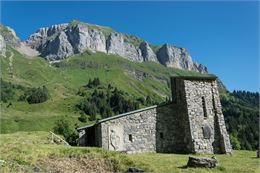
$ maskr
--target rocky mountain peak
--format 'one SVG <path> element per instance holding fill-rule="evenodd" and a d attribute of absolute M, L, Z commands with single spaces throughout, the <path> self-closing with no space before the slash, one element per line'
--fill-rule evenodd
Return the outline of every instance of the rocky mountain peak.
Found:
<path fill-rule="evenodd" d="M 1 25 L 0 30 L 3 38 L 1 41 L 0 46 L 4 47 L 5 43 L 28 54 L 36 55 L 40 54 L 44 58 L 50 61 L 63 59 L 79 53 L 83 53 L 87 50 L 94 52 L 101 52 L 109 54 L 116 54 L 131 61 L 143 62 L 144 61 L 152 61 L 168 67 L 197 71 L 203 73 L 207 73 L 207 68 L 201 64 L 194 62 L 186 49 L 177 47 L 170 44 L 165 44 L 161 46 L 157 46 L 151 45 L 147 42 L 135 36 L 121 33 L 113 31 L 111 28 L 107 27 L 85 23 L 75 20 L 68 23 L 54 25 L 47 27 L 40 28 L 29 37 L 27 41 L 21 43 L 20 39 L 16 37 L 15 32 L 10 28 Z"/>
<path fill-rule="evenodd" d="M 16 35 L 15 31 L 11 28 L 7 26 L 1 25 L 0 26 L 0 54 L 3 56 L 5 56 L 6 49 L 6 45 L 7 45 L 15 49 L 21 53 L 24 54 L 28 56 L 37 56 L 39 53 L 33 49 L 27 46 L 22 42 L 20 40 Z"/>
<path fill-rule="evenodd" d="M 3 38 L 4 42 L 14 48 L 18 47 L 19 45 L 20 47 L 21 42 L 20 40 L 16 35 L 15 31 L 11 28 L 7 26 L 1 25 L 0 26 L 0 33 Z"/>

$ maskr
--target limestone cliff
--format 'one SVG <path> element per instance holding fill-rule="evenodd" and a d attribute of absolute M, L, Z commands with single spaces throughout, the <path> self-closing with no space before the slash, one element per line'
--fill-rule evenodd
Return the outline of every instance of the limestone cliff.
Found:
<path fill-rule="evenodd" d="M 143 61 L 143 56 L 142 58 L 141 50 L 137 47 L 136 47 L 132 44 L 126 41 L 126 36 L 123 34 L 114 32 L 110 34 L 107 40 L 107 52 L 113 54 L 117 54 L 123 57 L 132 61 L 136 61 L 141 62 Z"/>
<path fill-rule="evenodd" d="M 196 63 L 198 62 L 193 62 L 193 61 L 190 55 L 187 51 L 187 50 L 183 48 L 179 48 L 168 44 L 164 44 L 158 51 L 157 53 L 157 57 L 160 63 L 168 67 L 172 67 L 181 69 L 185 69 L 189 70 L 198 71 L 203 73 L 207 72 L 207 68 L 201 64 Z"/>
<path fill-rule="evenodd" d="M 156 62 L 158 61 L 156 55 L 152 49 L 147 42 L 142 42 L 139 47 L 141 50 L 142 56 L 145 62 L 146 61 L 152 61 Z"/>
<path fill-rule="evenodd" d="M 169 67 L 195 71 L 203 73 L 207 73 L 207 68 L 201 64 L 194 62 L 186 49 L 177 47 L 169 44 L 165 44 L 156 48 L 147 42 L 142 40 L 138 37 L 116 32 L 111 29 L 112 28 L 101 26 L 75 21 L 75 20 L 69 23 L 55 25 L 48 27 L 40 28 L 28 38 L 25 42 L 21 42 L 12 29 L 8 27 L 1 26 L 1 35 L 3 36 L 5 43 L 10 45 L 15 48 L 23 47 L 19 49 L 26 53 L 31 52 L 35 55 L 37 55 L 37 53 L 44 58 L 50 61 L 58 60 L 66 58 L 76 54 L 85 52 L 87 50 L 94 52 L 103 52 L 109 54 L 116 54 L 131 61 L 141 62 L 148 61 L 152 61 L 163 65 Z"/>
<path fill-rule="evenodd" d="M 17 37 L 15 32 L 12 28 L 2 25 L 0 25 L 0 35 L 2 36 L 3 40 L 1 42 L 9 45 L 14 48 L 18 47 L 19 45 L 20 47 L 21 42 L 19 38 Z"/>
<path fill-rule="evenodd" d="M 29 37 L 29 38 L 26 42 L 27 46 L 28 45 L 32 48 L 36 49 L 40 52 L 42 56 L 49 60 L 57 60 L 65 58 L 70 56 L 74 54 L 81 53 L 87 50 L 95 51 L 106 52 L 106 40 L 103 32 L 93 25 L 91 25 L 75 21 L 72 22 L 67 24 L 54 25 L 50 27 L 41 28 Z"/>

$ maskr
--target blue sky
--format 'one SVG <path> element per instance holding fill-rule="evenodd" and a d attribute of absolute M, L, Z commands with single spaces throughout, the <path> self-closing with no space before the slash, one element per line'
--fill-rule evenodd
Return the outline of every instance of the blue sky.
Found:
<path fill-rule="evenodd" d="M 18 36 L 23 40 L 40 27 L 48 26 L 59 23 L 66 23 L 74 19 L 90 23 L 108 26 L 112 27 L 114 30 L 135 35 L 153 44 L 159 44 L 168 43 L 187 48 L 193 59 L 207 66 L 210 73 L 214 73 L 222 80 L 229 90 L 240 90 L 259 91 L 259 2 L 226 2 L 224 1 L 214 2 L 131 2 L 55 2 L 45 1 L 47 2 L 2 2 L 1 23 L 14 28 Z"/>

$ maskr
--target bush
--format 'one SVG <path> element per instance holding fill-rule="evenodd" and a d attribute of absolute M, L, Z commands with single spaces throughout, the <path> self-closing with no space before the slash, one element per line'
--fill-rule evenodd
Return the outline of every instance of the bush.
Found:
<path fill-rule="evenodd" d="M 75 146 L 77 145 L 78 134 L 75 129 L 72 129 L 69 122 L 66 118 L 63 118 L 57 121 L 56 122 L 54 128 L 53 127 L 54 133 L 59 134 L 63 136 L 64 136 L 65 139 L 70 145 Z"/>
<path fill-rule="evenodd" d="M 236 137 L 232 134 L 230 134 L 230 141 L 233 149 L 238 150 L 242 149 L 241 148 L 239 140 L 236 138 L 238 137 Z"/>
<path fill-rule="evenodd" d="M 56 133 L 64 136 L 65 138 L 68 137 L 71 132 L 71 128 L 70 128 L 68 120 L 64 119 L 59 119 L 61 120 L 56 121 L 54 128 L 54 133 Z"/>
<path fill-rule="evenodd" d="M 48 89 L 44 86 L 41 88 L 42 87 L 29 89 L 24 93 L 25 94 L 21 96 L 19 100 L 25 100 L 30 104 L 35 104 L 44 102 L 48 100 L 49 98 L 49 93 Z"/>
<path fill-rule="evenodd" d="M 93 82 L 90 78 L 88 84 L 86 86 L 89 88 L 94 88 L 100 85 L 101 83 L 99 79 L 100 78 L 95 78 L 94 77 Z"/>
<path fill-rule="evenodd" d="M 77 119 L 82 122 L 87 122 L 87 116 L 85 114 L 81 114 L 81 116 Z"/>
<path fill-rule="evenodd" d="M 2 77 L 0 80 L 0 101 L 7 102 L 8 100 L 12 100 L 14 98 L 15 94 L 15 90 L 16 88 L 20 88 L 23 89 L 23 87 L 19 87 L 9 82 L 6 82 L 2 80 Z"/>

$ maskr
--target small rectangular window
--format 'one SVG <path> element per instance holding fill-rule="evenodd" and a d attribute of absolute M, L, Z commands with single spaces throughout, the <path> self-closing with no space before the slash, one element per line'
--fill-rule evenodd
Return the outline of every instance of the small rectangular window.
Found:
<path fill-rule="evenodd" d="M 163 139 L 164 137 L 162 132 L 160 132 L 160 139 Z"/>
<path fill-rule="evenodd" d="M 132 134 L 129 134 L 128 137 L 129 137 L 129 141 L 132 142 Z"/>
<path fill-rule="evenodd" d="M 207 118 L 207 112 L 205 100 L 205 97 L 202 97 L 202 102 L 203 110 L 204 118 Z"/>

